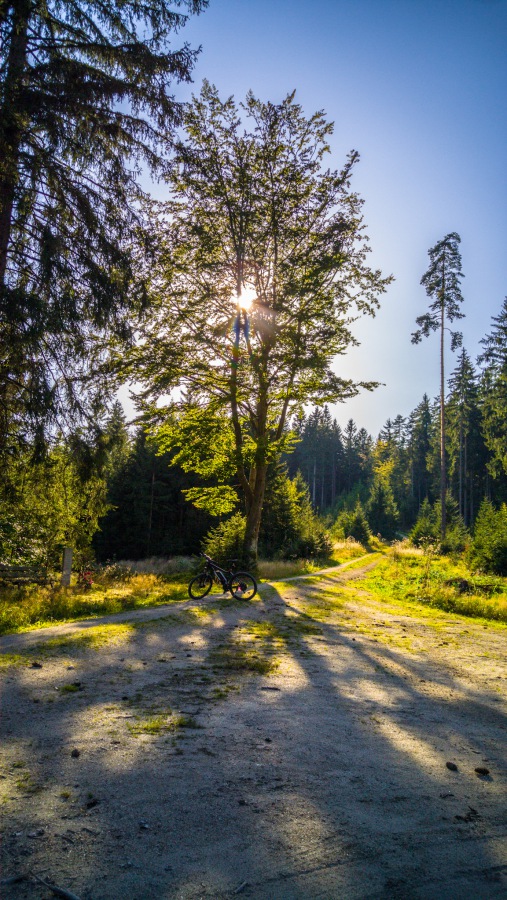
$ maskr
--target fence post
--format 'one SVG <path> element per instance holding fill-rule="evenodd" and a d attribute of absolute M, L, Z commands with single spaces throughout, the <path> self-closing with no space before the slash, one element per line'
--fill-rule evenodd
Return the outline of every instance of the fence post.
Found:
<path fill-rule="evenodd" d="M 63 560 L 62 567 L 61 586 L 70 586 L 72 565 L 73 549 L 68 547 L 63 549 Z"/>

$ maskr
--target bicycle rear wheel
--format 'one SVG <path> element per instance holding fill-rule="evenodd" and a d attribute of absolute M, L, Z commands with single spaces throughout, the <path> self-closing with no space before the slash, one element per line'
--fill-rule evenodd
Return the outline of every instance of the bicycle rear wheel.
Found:
<path fill-rule="evenodd" d="M 248 600 L 252 598 L 257 593 L 257 584 L 255 579 L 250 573 L 244 572 L 238 572 L 232 574 L 229 584 L 229 589 L 234 598 Z"/>
<path fill-rule="evenodd" d="M 213 581 L 211 576 L 207 573 L 200 573 L 191 580 L 188 586 L 188 590 L 189 594 L 192 599 L 201 599 L 209 593 L 211 589 Z"/>

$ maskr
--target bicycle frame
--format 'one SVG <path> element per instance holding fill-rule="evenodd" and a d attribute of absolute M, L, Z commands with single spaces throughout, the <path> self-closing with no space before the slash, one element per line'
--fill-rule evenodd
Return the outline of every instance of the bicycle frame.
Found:
<path fill-rule="evenodd" d="M 204 568 L 204 571 L 208 570 L 216 583 L 221 584 L 225 591 L 229 584 L 229 580 L 232 573 L 222 568 L 210 559 L 208 559 Z"/>
<path fill-rule="evenodd" d="M 216 583 L 218 583 L 222 586 L 224 590 L 227 590 L 231 578 L 233 573 L 232 570 L 228 570 L 224 569 L 217 564 L 209 557 L 205 556 L 206 561 L 205 572 L 207 569 L 214 579 Z"/>

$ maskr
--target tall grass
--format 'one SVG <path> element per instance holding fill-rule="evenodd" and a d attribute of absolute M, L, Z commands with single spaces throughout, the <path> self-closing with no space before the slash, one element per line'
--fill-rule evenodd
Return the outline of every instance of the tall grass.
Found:
<path fill-rule="evenodd" d="M 84 591 L 76 586 L 68 588 L 31 585 L 3 587 L 0 592 L 0 634 L 71 620 L 112 614 L 132 609 L 169 603 L 187 598 L 187 581 L 181 578 L 178 582 L 170 582 L 153 574 L 138 574 L 130 577 L 126 583 L 122 580 L 101 582 L 98 577 L 90 590 Z"/>
<path fill-rule="evenodd" d="M 395 546 L 388 559 L 382 561 L 362 582 L 367 588 L 381 598 L 404 602 L 416 602 L 455 614 L 507 623 L 507 579 L 473 575 L 461 560 L 454 561 L 448 557 L 438 556 L 433 552 L 427 553 L 404 546 Z"/>
<path fill-rule="evenodd" d="M 141 560 L 134 561 L 126 560 L 120 561 L 114 565 L 127 569 L 136 574 L 171 575 L 186 573 L 190 575 L 199 563 L 195 556 L 176 556 L 171 558 L 157 557 L 151 557 Z"/>
<path fill-rule="evenodd" d="M 312 559 L 278 560 L 260 560 L 258 564 L 258 572 L 261 580 L 281 581 L 289 577 L 314 573 L 322 569 L 329 568 L 359 557 L 368 552 L 360 543 L 352 539 L 341 541 L 335 541 L 331 552 L 327 557 Z"/>

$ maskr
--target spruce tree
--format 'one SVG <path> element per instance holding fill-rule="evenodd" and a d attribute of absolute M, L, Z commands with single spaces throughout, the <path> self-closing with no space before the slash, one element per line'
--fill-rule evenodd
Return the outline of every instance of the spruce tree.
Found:
<path fill-rule="evenodd" d="M 91 374 L 100 367 L 105 340 L 112 334 L 122 341 L 131 333 L 132 317 L 147 302 L 142 258 L 148 251 L 139 175 L 141 167 L 161 174 L 170 132 L 181 119 L 181 107 L 170 94 L 172 81 L 188 80 L 196 54 L 187 45 L 175 50 L 169 46 L 171 33 L 207 4 L 207 0 L 107 0 L 4 0 L 0 5 L 0 254 L 0 404 L 3 445 L 9 434 L 15 445 L 23 436 L 43 438 L 48 426 L 54 426 L 55 416 L 67 428 L 73 413 L 83 413 L 90 401 Z"/>
<path fill-rule="evenodd" d="M 395 538 L 399 515 L 392 488 L 387 477 L 383 477 L 379 473 L 374 478 L 366 508 L 366 513 L 370 528 L 373 534 L 379 534 L 388 541 Z"/>
<path fill-rule="evenodd" d="M 449 441 L 450 475 L 452 480 L 453 492 L 458 501 L 459 512 L 466 526 L 471 524 L 475 517 L 478 485 L 480 484 L 480 469 L 484 468 L 485 456 L 485 449 L 481 429 L 481 418 L 479 390 L 477 377 L 470 358 L 465 349 L 462 349 L 456 367 L 449 380 L 449 394 L 447 402 L 447 410 Z"/>
<path fill-rule="evenodd" d="M 416 324 L 420 327 L 412 334 L 412 343 L 419 343 L 423 337 L 428 337 L 432 331 L 440 331 L 440 487 L 441 509 L 441 535 L 443 540 L 445 535 L 446 525 L 445 499 L 446 493 L 446 453 L 445 430 L 445 399 L 444 340 L 446 323 L 465 317 L 459 308 L 463 300 L 460 283 L 462 277 L 460 252 L 458 248 L 460 236 L 454 232 L 448 234 L 429 250 L 430 264 L 421 281 L 429 297 L 433 300 L 427 313 L 417 317 Z M 462 337 L 461 332 L 451 332 L 451 350 L 461 345 Z"/>
<path fill-rule="evenodd" d="M 431 420 L 431 409 L 428 395 L 424 394 L 422 401 L 409 416 L 409 428 L 408 451 L 410 463 L 410 475 L 411 495 L 414 502 L 416 511 L 418 510 L 426 498 L 433 500 L 431 493 L 431 482 L 428 464 L 428 458 L 430 450 Z"/>
<path fill-rule="evenodd" d="M 490 333 L 481 342 L 484 348 L 478 360 L 484 367 L 482 382 L 484 433 L 486 444 L 492 455 L 490 466 L 492 474 L 497 476 L 501 473 L 507 474 L 507 296 L 504 300 L 499 316 L 492 318 L 492 327 Z"/>

